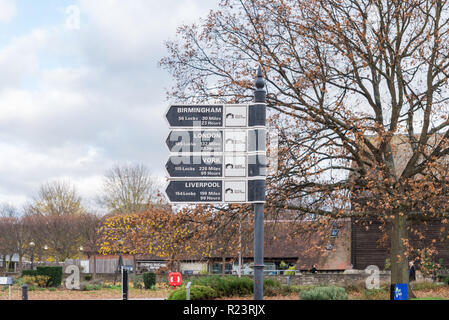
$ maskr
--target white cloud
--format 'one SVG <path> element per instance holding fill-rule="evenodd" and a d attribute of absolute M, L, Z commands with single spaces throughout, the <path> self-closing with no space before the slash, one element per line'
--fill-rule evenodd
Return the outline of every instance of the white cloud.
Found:
<path fill-rule="evenodd" d="M 139 162 L 147 165 L 154 174 L 161 176 L 168 152 L 164 144 L 168 129 L 163 116 L 166 106 L 164 87 L 170 83 L 165 72 L 157 67 L 157 62 L 165 53 L 163 41 L 173 35 L 177 26 L 184 22 L 190 22 L 207 12 L 212 4 L 210 0 L 168 0 L 161 2 L 142 0 L 125 1 L 119 0 L 79 0 L 82 27 L 76 32 L 68 29 L 65 23 L 17 37 L 4 47 L 0 47 L 0 201 L 22 201 L 34 195 L 40 184 L 53 179 L 69 179 L 75 183 L 79 192 L 86 198 L 95 196 L 100 186 L 101 177 L 109 167 L 118 162 Z M 31 77 L 34 84 L 31 88 L 25 84 Z"/>
<path fill-rule="evenodd" d="M 15 38 L 6 46 L 0 49 L 0 88 L 11 87 L 18 87 L 26 77 L 35 76 L 39 69 L 39 65 L 38 52 L 46 45 L 48 38 L 48 32 L 44 30 L 35 30 L 27 35 Z"/>
<path fill-rule="evenodd" d="M 3 23 L 11 21 L 16 15 L 17 11 L 16 7 L 15 0 L 0 0 L 0 23 Z"/>

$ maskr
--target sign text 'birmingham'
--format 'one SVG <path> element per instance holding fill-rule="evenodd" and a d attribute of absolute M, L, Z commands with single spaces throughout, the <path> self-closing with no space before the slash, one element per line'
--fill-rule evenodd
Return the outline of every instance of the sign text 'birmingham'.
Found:
<path fill-rule="evenodd" d="M 176 128 L 204 127 L 209 128 L 223 128 L 265 126 L 265 105 L 257 104 L 234 104 L 212 105 L 171 105 L 165 115 L 170 127 Z"/>

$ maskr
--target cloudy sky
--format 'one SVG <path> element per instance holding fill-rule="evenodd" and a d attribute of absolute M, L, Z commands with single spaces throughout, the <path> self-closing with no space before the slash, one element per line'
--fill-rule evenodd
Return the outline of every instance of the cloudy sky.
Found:
<path fill-rule="evenodd" d="M 97 194 L 104 171 L 116 163 L 144 163 L 156 176 L 164 177 L 163 166 L 168 155 L 164 143 L 168 130 L 163 116 L 167 106 L 165 90 L 172 81 L 166 72 L 158 67 L 159 60 L 166 54 L 164 40 L 173 39 L 178 25 L 196 21 L 217 5 L 214 0 L 44 0 L 0 0 L 0 201 L 19 206 L 34 196 L 42 183 L 58 179 L 70 180 L 87 202 Z"/>

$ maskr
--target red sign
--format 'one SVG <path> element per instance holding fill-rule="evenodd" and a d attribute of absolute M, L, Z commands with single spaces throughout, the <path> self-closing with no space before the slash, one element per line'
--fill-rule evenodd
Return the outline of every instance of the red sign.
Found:
<path fill-rule="evenodd" d="M 177 272 L 171 272 L 169 275 L 169 285 L 174 287 L 174 289 L 179 286 L 180 286 L 182 282 L 182 278 L 181 273 Z"/>

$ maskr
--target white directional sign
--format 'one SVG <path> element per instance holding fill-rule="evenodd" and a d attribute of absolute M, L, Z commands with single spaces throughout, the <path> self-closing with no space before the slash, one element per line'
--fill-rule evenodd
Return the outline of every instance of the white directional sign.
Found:
<path fill-rule="evenodd" d="M 266 129 L 210 129 L 206 130 L 198 129 L 192 129 L 190 130 L 172 130 L 169 134 L 166 140 L 166 144 L 170 152 L 178 154 L 183 153 L 210 153 L 233 152 L 261 152 L 265 153 L 264 149 L 266 142 Z"/>
<path fill-rule="evenodd" d="M 258 192 L 265 189 L 265 181 L 256 180 L 238 179 L 234 179 L 226 180 L 220 179 L 198 180 L 194 179 L 174 180 L 170 181 L 166 189 L 167 196 L 172 203 L 245 203 L 254 201 Z"/>
<path fill-rule="evenodd" d="M 241 104 L 243 105 L 174 105 L 170 106 L 166 114 L 166 118 L 170 127 L 175 128 L 201 127 L 205 128 L 242 127 L 248 127 L 248 111 L 249 105 Z"/>
<path fill-rule="evenodd" d="M 265 104 L 248 104 L 192 105 L 173 105 L 168 108 L 166 115 L 171 130 L 166 140 L 170 155 L 165 168 L 170 181 L 166 189 L 167 196 L 172 203 L 245 203 L 260 200 L 258 196 L 265 192 L 266 158 Z"/>
<path fill-rule="evenodd" d="M 200 178 L 218 178 L 247 177 L 266 176 L 266 155 L 248 155 L 245 153 L 224 153 L 226 154 L 214 155 L 174 155 L 170 156 L 165 166 L 167 174 L 170 178 L 185 178 L 189 177 Z"/>

